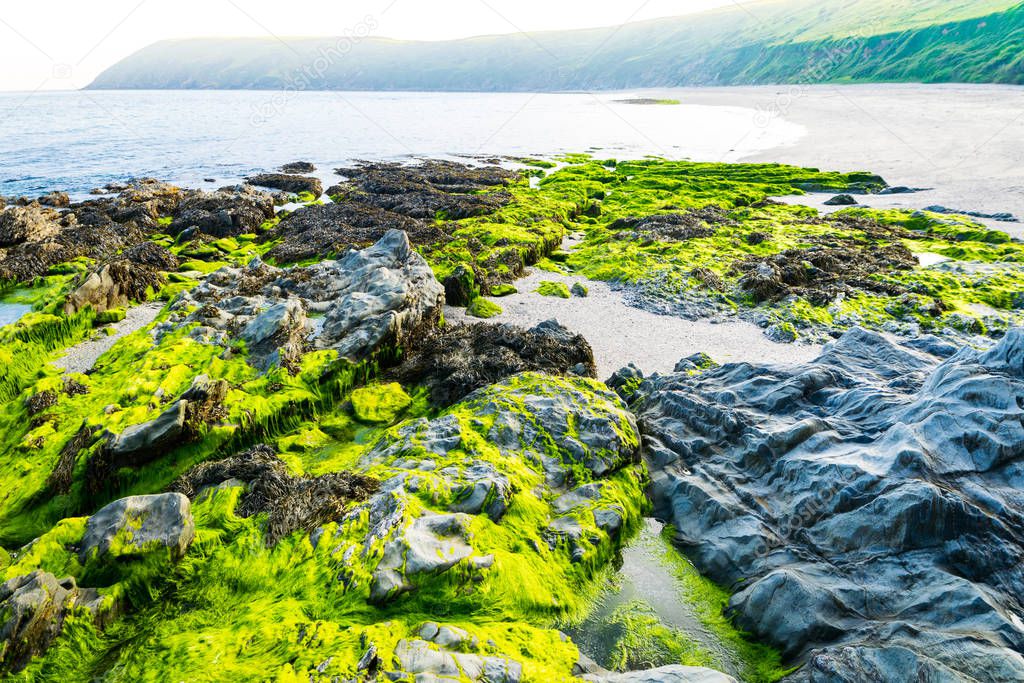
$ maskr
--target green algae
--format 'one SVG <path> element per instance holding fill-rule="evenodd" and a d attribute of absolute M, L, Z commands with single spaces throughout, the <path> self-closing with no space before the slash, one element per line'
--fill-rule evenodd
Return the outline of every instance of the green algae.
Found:
<path fill-rule="evenodd" d="M 396 417 L 414 401 L 398 383 L 372 385 L 354 390 L 350 398 L 356 418 L 362 421 L 372 423 L 393 422 Z"/>
<path fill-rule="evenodd" d="M 538 286 L 536 292 L 543 296 L 561 298 L 567 299 L 571 297 L 569 289 L 564 283 L 551 281 L 541 281 Z"/>
<path fill-rule="evenodd" d="M 22 675 L 27 681 L 100 675 L 109 680 L 201 680 L 214 671 L 219 679 L 330 680 L 333 676 L 351 677 L 369 642 L 387 659 L 400 639 L 413 637 L 423 622 L 434 621 L 462 628 L 475 637 L 482 654 L 510 657 L 523 663 L 524 681 L 569 681 L 578 650 L 551 627 L 556 620 L 584 610 L 618 544 L 580 513 L 588 535 L 597 542 L 580 562 L 571 562 L 564 544 L 549 545 L 542 535 L 550 517 L 549 504 L 535 495 L 546 479 L 538 461 L 501 451 L 487 437 L 497 415 L 486 407 L 497 401 L 505 411 L 522 411 L 524 396 L 566 391 L 589 397 L 588 410 L 617 419 L 628 444 L 638 443 L 621 402 L 596 382 L 525 375 L 445 412 L 461 425 L 461 446 L 448 452 L 396 451 L 394 458 L 430 458 L 439 470 L 486 461 L 515 481 L 514 495 L 500 523 L 480 514 L 474 517 L 469 531 L 475 554 L 495 558 L 489 570 L 474 570 L 470 565 L 419 580 L 418 590 L 381 606 L 368 601 L 368 586 L 381 549 L 353 556 L 348 549 L 361 547 L 369 531 L 367 515 L 356 512 L 324 528 L 320 543 L 299 532 L 268 548 L 262 542 L 261 517 L 242 519 L 234 515 L 242 487 L 214 489 L 193 503 L 197 538 L 183 560 L 150 584 L 161 589 L 147 596 L 135 592 L 130 613 L 99 630 L 86 619 L 70 619 L 49 655 L 34 662 Z M 87 577 L 66 546 L 81 534 L 82 519 L 64 522 L 37 543 L 41 553 L 26 553 L 15 572 L 44 564 L 61 573 Z M 639 523 L 643 510 L 643 470 L 630 465 L 605 478 L 599 506 L 615 505 L 625 516 L 624 538 Z M 421 470 L 423 483 L 405 495 L 405 519 L 452 505 L 457 496 L 433 470 Z M 377 475 L 403 472 L 392 458 L 357 466 Z M 542 447 L 550 455 L 571 464 L 575 457 L 547 436 Z M 591 477 L 586 470 L 573 470 L 583 483 Z M 387 441 L 399 438 L 396 431 L 380 436 Z"/>
<path fill-rule="evenodd" d="M 501 314 L 503 310 L 499 305 L 483 297 L 476 297 L 467 309 L 467 314 L 474 317 L 485 319 L 494 317 Z"/>
<path fill-rule="evenodd" d="M 489 292 L 491 297 L 503 297 L 512 295 L 518 293 L 518 289 L 513 285 L 505 283 L 498 284 L 491 287 Z"/>

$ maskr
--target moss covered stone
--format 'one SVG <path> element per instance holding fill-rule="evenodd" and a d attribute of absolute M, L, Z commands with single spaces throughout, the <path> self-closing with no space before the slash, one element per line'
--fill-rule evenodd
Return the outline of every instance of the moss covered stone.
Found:
<path fill-rule="evenodd" d="M 503 312 L 501 307 L 497 304 L 483 297 L 477 297 L 470 305 L 467 309 L 468 315 L 479 318 L 487 319 L 499 315 Z"/>
<path fill-rule="evenodd" d="M 566 284 L 560 282 L 548 281 L 541 281 L 536 291 L 542 296 L 562 298 L 567 299 L 571 297 L 570 291 Z"/>

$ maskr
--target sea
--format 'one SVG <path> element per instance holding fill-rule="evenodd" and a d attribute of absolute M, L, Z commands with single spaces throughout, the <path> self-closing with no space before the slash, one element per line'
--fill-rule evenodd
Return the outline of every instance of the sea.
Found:
<path fill-rule="evenodd" d="M 586 152 L 601 158 L 627 159 L 648 156 L 701 161 L 732 161 L 797 141 L 806 131 L 782 118 L 767 119 L 753 108 L 696 104 L 638 104 L 634 93 L 415 93 L 249 91 L 72 91 L 64 92 L 0 93 L 0 196 L 33 196 L 60 189 L 78 197 L 109 182 L 149 176 L 191 187 L 235 182 L 253 172 L 271 170 L 293 160 L 313 161 L 322 179 L 331 181 L 335 169 L 360 160 L 408 160 L 423 157 L 481 158 L 539 156 Z"/>

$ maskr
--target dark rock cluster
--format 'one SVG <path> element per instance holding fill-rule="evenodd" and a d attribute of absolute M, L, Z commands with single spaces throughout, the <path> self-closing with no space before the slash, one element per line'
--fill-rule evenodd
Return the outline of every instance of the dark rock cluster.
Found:
<path fill-rule="evenodd" d="M 789 659 L 806 665 L 790 677 L 793 681 L 1024 680 L 1024 531 L 1024 329 L 1015 329 L 989 351 L 964 348 L 944 360 L 947 345 L 918 343 L 912 348 L 896 345 L 877 334 L 855 329 L 830 346 L 811 364 L 789 367 L 730 364 L 698 374 L 684 373 L 647 379 L 634 396 L 652 476 L 655 514 L 674 524 L 676 543 L 706 576 L 737 591 L 729 604 L 738 625 L 779 647 Z"/>

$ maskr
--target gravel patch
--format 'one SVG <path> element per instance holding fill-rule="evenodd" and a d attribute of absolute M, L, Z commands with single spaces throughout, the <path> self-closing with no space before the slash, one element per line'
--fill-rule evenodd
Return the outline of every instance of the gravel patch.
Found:
<path fill-rule="evenodd" d="M 151 302 L 128 309 L 124 320 L 106 327 L 114 330 L 113 334 L 103 334 L 102 331 L 92 338 L 70 348 L 65 355 L 53 364 L 69 373 L 85 373 L 93 368 L 97 360 L 119 340 L 127 335 L 144 327 L 154 321 L 165 304 L 159 302 Z"/>
<path fill-rule="evenodd" d="M 707 352 L 716 362 L 787 363 L 803 363 L 814 359 L 820 352 L 821 346 L 805 344 L 779 344 L 768 339 L 757 325 L 740 320 L 720 322 L 694 321 L 654 313 L 626 304 L 622 291 L 615 291 L 606 283 L 534 269 L 528 276 L 513 283 L 520 292 L 509 296 L 491 299 L 502 307 L 503 313 L 486 321 L 468 316 L 463 308 L 445 307 L 445 319 L 450 322 L 466 323 L 497 322 L 529 327 L 552 318 L 571 330 L 584 336 L 593 348 L 599 378 L 604 379 L 631 362 L 647 373 L 672 371 L 679 360 L 697 352 Z M 543 296 L 535 292 L 541 281 L 564 282 L 570 289 L 574 283 L 583 283 L 589 290 L 589 296 L 566 299 Z"/>

